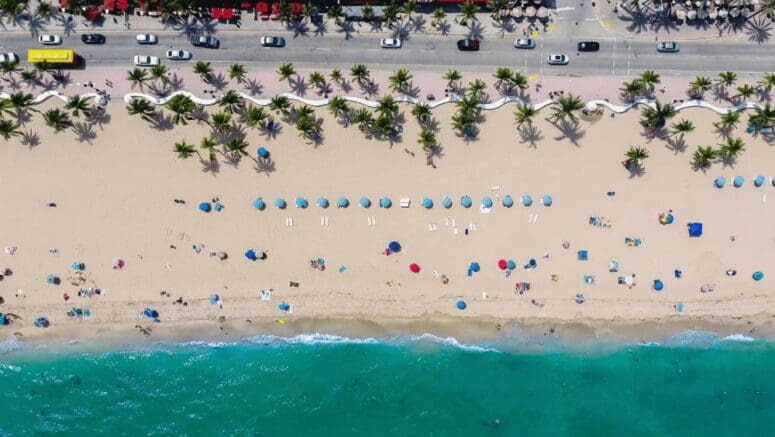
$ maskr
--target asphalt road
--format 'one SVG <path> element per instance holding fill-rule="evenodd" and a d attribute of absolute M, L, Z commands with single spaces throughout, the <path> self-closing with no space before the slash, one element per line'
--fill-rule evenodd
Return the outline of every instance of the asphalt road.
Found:
<path fill-rule="evenodd" d="M 135 32 L 105 32 L 107 45 L 86 45 L 80 42 L 80 33 L 64 37 L 63 48 L 72 48 L 86 60 L 87 69 L 97 66 L 131 66 L 132 57 L 137 54 L 163 56 L 168 48 L 185 49 L 192 52 L 195 60 L 208 60 L 215 64 L 239 62 L 248 65 L 269 65 L 273 67 L 282 62 L 292 62 L 299 66 L 315 66 L 348 67 L 356 63 L 363 63 L 373 68 L 393 68 L 399 66 L 414 68 L 493 68 L 499 66 L 519 68 L 529 74 L 570 75 L 610 75 L 620 77 L 638 73 L 645 69 L 652 69 L 664 74 L 689 75 L 730 70 L 740 73 L 758 73 L 775 71 L 775 46 L 771 43 L 760 45 L 741 39 L 693 41 L 682 42 L 680 54 L 657 53 L 653 41 L 600 38 L 601 50 L 595 53 L 576 53 L 575 41 L 560 35 L 541 36 L 534 50 L 518 50 L 513 47 L 513 38 L 486 37 L 479 52 L 459 52 L 456 47 L 455 38 L 416 34 L 412 34 L 401 49 L 381 49 L 377 35 L 359 34 L 345 41 L 343 34 L 334 33 L 323 36 L 304 36 L 296 38 L 286 33 L 286 48 L 264 48 L 257 43 L 261 33 L 246 30 L 217 33 L 222 48 L 216 50 L 193 47 L 178 31 L 158 31 L 159 44 L 142 46 L 135 42 Z M 42 47 L 29 33 L 7 32 L 0 40 L 0 52 L 15 51 L 24 62 L 27 48 Z M 568 66 L 551 66 L 546 63 L 548 53 L 566 53 L 571 59 Z M 167 63 L 180 62 L 162 60 Z"/>

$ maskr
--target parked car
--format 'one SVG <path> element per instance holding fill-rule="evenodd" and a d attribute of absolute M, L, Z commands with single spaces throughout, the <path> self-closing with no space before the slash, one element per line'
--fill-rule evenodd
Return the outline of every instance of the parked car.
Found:
<path fill-rule="evenodd" d="M 19 62 L 19 58 L 18 57 L 15 53 L 11 52 L 7 52 L 5 53 L 0 53 L 0 62 L 7 62 L 12 63 L 14 64 Z"/>
<path fill-rule="evenodd" d="M 133 58 L 135 66 L 152 66 L 161 64 L 159 58 L 155 56 L 138 55 Z"/>
<path fill-rule="evenodd" d="M 464 51 L 478 51 L 480 44 L 479 40 L 477 39 L 465 38 L 467 39 L 462 39 L 457 41 L 457 46 L 459 50 Z"/>
<path fill-rule="evenodd" d="M 569 58 L 567 55 L 563 54 L 549 54 L 548 57 L 548 64 L 553 65 L 565 65 L 569 63 Z"/>
<path fill-rule="evenodd" d="M 580 52 L 594 52 L 599 51 L 600 47 L 600 43 L 593 41 L 582 41 L 584 42 L 579 42 L 577 45 L 577 50 Z"/>
<path fill-rule="evenodd" d="M 150 34 L 138 34 L 137 36 L 136 34 L 136 39 L 137 43 L 142 44 L 156 44 L 158 43 L 158 39 L 156 35 Z"/>
<path fill-rule="evenodd" d="M 38 37 L 39 44 L 40 43 L 44 45 L 58 45 L 62 43 L 62 39 L 58 35 L 50 34 L 43 34 Z"/>
<path fill-rule="evenodd" d="M 200 35 L 195 35 L 191 37 L 191 44 L 198 47 L 202 47 L 215 49 L 219 48 L 220 43 L 218 39 L 214 36 Z"/>
<path fill-rule="evenodd" d="M 167 59 L 172 60 L 191 60 L 192 56 L 191 52 L 184 50 L 167 50 L 166 55 Z"/>
<path fill-rule="evenodd" d="M 93 33 L 89 34 L 85 34 L 81 35 L 81 41 L 86 44 L 103 44 L 107 41 L 104 35 Z"/>
<path fill-rule="evenodd" d="M 285 47 L 285 40 L 283 37 L 271 36 L 265 36 L 260 39 L 261 45 L 265 47 Z"/>
<path fill-rule="evenodd" d="M 536 42 L 534 39 L 530 38 L 519 38 L 515 41 L 514 46 L 515 48 L 526 49 L 534 49 L 536 46 Z"/>
<path fill-rule="evenodd" d="M 402 42 L 400 39 L 396 38 L 384 38 L 380 40 L 380 46 L 383 48 L 401 48 L 402 46 Z"/>
<path fill-rule="evenodd" d="M 657 51 L 660 52 L 674 53 L 679 52 L 680 48 L 679 43 L 672 41 L 668 41 L 664 42 L 659 42 L 657 45 Z"/>

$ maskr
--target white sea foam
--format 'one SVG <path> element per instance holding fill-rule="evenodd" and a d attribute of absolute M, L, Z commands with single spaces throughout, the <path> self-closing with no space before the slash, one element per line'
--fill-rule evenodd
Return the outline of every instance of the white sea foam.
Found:
<path fill-rule="evenodd" d="M 275 343 L 298 344 L 378 344 L 378 340 L 370 337 L 364 338 L 354 338 L 329 334 L 317 333 L 310 333 L 306 334 L 301 334 L 291 337 L 282 337 L 274 335 L 259 335 L 247 338 L 246 341 L 253 343 Z"/>
<path fill-rule="evenodd" d="M 753 338 L 746 336 L 742 334 L 733 334 L 725 337 L 720 340 L 725 341 L 729 341 L 748 342 L 752 342 L 757 340 Z"/>
<path fill-rule="evenodd" d="M 690 330 L 688 331 L 684 331 L 672 337 L 670 344 L 683 346 L 702 345 L 710 345 L 717 344 L 721 342 L 753 342 L 757 339 L 738 333 L 722 337 L 717 333 L 710 331 L 696 331 Z"/>
<path fill-rule="evenodd" d="M 29 347 L 29 345 L 25 343 L 21 342 L 14 336 L 10 336 L 4 341 L 0 342 L 0 354 L 4 354 L 9 353 L 16 350 L 25 349 Z"/>
<path fill-rule="evenodd" d="M 488 352 L 495 352 L 500 353 L 499 350 L 481 345 L 467 344 L 461 343 L 453 337 L 440 337 L 427 333 L 419 336 L 410 336 L 405 338 L 409 341 L 407 342 L 430 341 L 439 344 L 456 348 L 470 352 L 477 352 L 481 353 Z"/>

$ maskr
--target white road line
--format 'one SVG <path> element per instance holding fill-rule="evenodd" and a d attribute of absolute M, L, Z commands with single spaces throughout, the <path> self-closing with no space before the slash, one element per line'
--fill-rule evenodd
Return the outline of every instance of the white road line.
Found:
<path fill-rule="evenodd" d="M 630 77 L 631 75 L 631 67 L 630 69 L 631 61 L 631 56 L 632 52 L 631 47 L 631 41 L 627 40 L 628 47 L 627 66 L 627 76 Z"/>
<path fill-rule="evenodd" d="M 575 10 L 575 7 L 561 7 L 554 10 L 557 12 L 562 12 Z"/>
<path fill-rule="evenodd" d="M 616 63 L 616 50 L 615 52 L 616 46 L 616 40 L 614 40 L 612 45 L 613 49 L 612 54 L 612 73 L 611 71 L 612 76 L 615 76 L 616 75 L 615 71 Z"/>

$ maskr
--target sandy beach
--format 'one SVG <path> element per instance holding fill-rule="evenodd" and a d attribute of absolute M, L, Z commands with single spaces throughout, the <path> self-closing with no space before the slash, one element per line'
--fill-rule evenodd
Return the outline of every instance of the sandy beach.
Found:
<path fill-rule="evenodd" d="M 712 124 L 719 116 L 703 109 L 686 110 L 676 117 L 694 121 L 696 130 L 686 135 L 687 151 L 672 151 L 663 139 L 645 140 L 637 111 L 582 122 L 574 138 L 565 137 L 540 114 L 535 123 L 541 138 L 532 144 L 521 137 L 514 123 L 514 104 L 484 113 L 479 136 L 471 142 L 457 136 L 449 126 L 452 105 L 434 110 L 441 150 L 431 167 L 416 140 L 419 128 L 406 104 L 399 108 L 405 120 L 403 138 L 393 144 L 364 136 L 355 126 L 344 127 L 324 109 L 318 109 L 324 138 L 318 146 L 301 139 L 289 124 L 274 138 L 247 130 L 250 155 L 234 166 L 222 159 L 217 172 L 209 171 L 196 155 L 184 161 L 173 153 L 173 143 L 184 139 L 195 145 L 210 129 L 197 122 L 160 131 L 127 114 L 124 103 L 114 98 L 90 142 L 79 142 L 71 131 L 55 134 L 36 113 L 23 129 L 37 132 L 41 143 L 33 147 L 21 146 L 19 136 L 7 141 L 0 153 L 0 180 L 5 188 L 1 246 L 17 248 L 14 254 L 2 253 L 0 265 L 13 271 L 0 283 L 1 311 L 21 317 L 1 330 L 33 341 L 111 338 L 110 332 L 143 337 L 134 326 L 152 327 L 150 338 L 186 338 L 260 332 L 294 333 L 312 329 L 347 331 L 340 325 L 377 325 L 359 332 L 366 334 L 431 331 L 460 335 L 500 335 L 497 326 L 584 327 L 592 335 L 618 334 L 617 326 L 642 338 L 642 326 L 659 336 L 661 324 L 679 330 L 701 325 L 723 331 L 772 335 L 771 315 L 775 307 L 768 261 L 775 246 L 771 176 L 775 175 L 772 145 L 739 129 L 731 135 L 745 139 L 746 151 L 733 167 L 717 163 L 705 172 L 691 169 L 691 154 L 698 145 L 715 145 L 722 141 Z M 629 146 L 645 146 L 651 154 L 641 175 L 632 175 L 620 164 Z M 321 209 L 314 203 L 319 196 L 348 196 L 351 207 Z M 741 188 L 714 189 L 713 179 L 740 175 L 747 180 Z M 269 171 L 257 164 L 255 148 L 268 148 L 275 166 Z M 217 197 L 225 209 L 202 214 L 196 205 Z M 687 222 L 703 222 L 704 234 L 697 239 L 688 237 Z M 267 260 L 250 262 L 242 254 L 250 248 L 267 252 Z M 496 265 L 499 259 L 514 260 L 517 266 L 509 276 Z M 479 211 L 483 196 L 491 196 L 496 204 L 487 214 Z M 390 241 L 400 241 L 402 252 L 386 256 L 383 252 Z M 72 308 L 90 309 L 90 316 L 80 319 L 65 315 Z M 35 329 L 33 319 L 45 315 L 51 321 L 50 329 Z M 636 274 L 633 288 L 617 283 L 617 276 Z M 673 210 L 674 224 L 660 225 L 658 214 Z M 589 225 L 592 216 L 610 220 L 610 229 Z M 100 296 L 78 297 L 78 289 L 100 288 Z M 393 199 L 393 208 L 381 209 L 375 204 L 383 195 Z M 292 205 L 296 196 L 305 196 L 311 205 L 303 210 Z M 251 202 L 260 196 L 269 204 L 265 211 L 254 210 Z M 159 311 L 159 324 L 141 314 L 146 307 Z M 756 189 L 750 179 L 761 173 L 769 182 Z M 498 199 L 511 194 L 517 205 L 506 209 Z M 310 268 L 310 260 L 325 259 L 326 271 Z M 277 196 L 290 203 L 284 211 L 271 206 Z M 529 292 L 515 294 L 516 282 L 530 283 Z M 356 205 L 362 195 L 374 203 L 368 210 Z M 70 267 L 76 261 L 85 263 L 85 271 L 76 275 Z M 535 204 L 524 208 L 518 199 L 531 194 Z M 52 99 L 36 108 L 42 111 L 62 104 Z M 464 194 L 474 201 L 470 210 L 459 206 Z M 435 202 L 429 211 L 419 205 L 426 195 Z M 481 264 L 480 272 L 466 275 L 471 261 Z M 554 199 L 550 208 L 538 200 L 547 193 Z M 453 198 L 453 208 L 442 208 L 442 196 Z M 638 248 L 624 245 L 627 237 L 642 241 Z M 619 262 L 619 273 L 608 272 L 610 260 Z M 219 294 L 223 305 L 210 305 L 210 295 Z M 281 301 L 292 305 L 290 314 L 277 309 Z M 399 198 L 411 198 L 410 208 L 399 208 Z M 61 278 L 61 285 L 47 284 L 49 274 Z M 714 292 L 700 293 L 701 285 L 715 284 Z M 588 261 L 577 260 L 578 250 L 588 250 Z M 264 289 L 273 289 L 269 301 L 260 299 Z M 657 278 L 665 284 L 660 292 L 651 287 Z M 122 270 L 111 267 L 116 258 L 125 261 Z M 754 271 L 765 272 L 761 282 L 751 279 Z M 464 312 L 455 308 L 458 299 L 468 303 Z M 226 251 L 223 262 L 208 253 Z M 532 270 L 522 268 L 532 258 L 538 263 Z M 595 284 L 585 284 L 584 275 L 594 275 Z M 411 262 L 420 265 L 420 273 L 410 272 Z M 578 293 L 586 298 L 582 305 L 573 300 Z M 445 285 L 436 274 L 450 278 Z"/>

